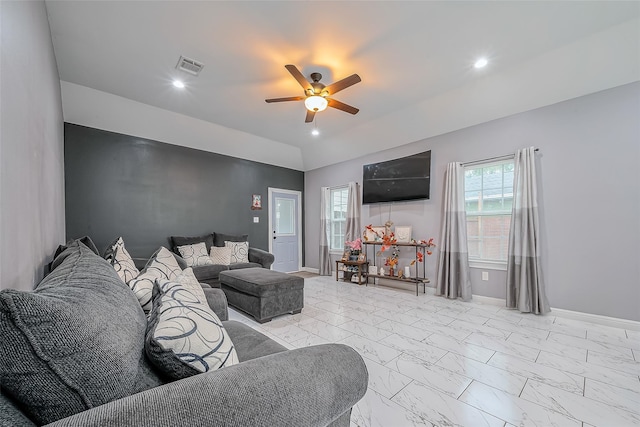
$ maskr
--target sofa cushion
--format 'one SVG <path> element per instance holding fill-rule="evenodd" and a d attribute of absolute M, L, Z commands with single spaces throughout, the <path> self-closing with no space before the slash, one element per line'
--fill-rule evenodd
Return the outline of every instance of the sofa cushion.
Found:
<path fill-rule="evenodd" d="M 221 271 L 227 271 L 229 268 L 229 266 L 214 264 L 215 265 L 203 266 L 193 269 L 193 273 L 200 282 L 207 280 L 217 280 Z"/>
<path fill-rule="evenodd" d="M 248 255 L 249 243 L 247 242 L 234 242 L 226 241 L 224 246 L 230 248 L 231 252 L 231 264 L 238 263 L 249 263 Z"/>
<path fill-rule="evenodd" d="M 220 247 L 224 247 L 226 241 L 233 242 L 243 242 L 248 241 L 248 234 L 240 235 L 233 235 L 221 233 L 214 233 L 214 245 Z"/>
<path fill-rule="evenodd" d="M 245 263 L 238 263 L 230 264 L 229 267 L 230 270 L 234 270 L 250 268 L 260 268 L 264 267 L 261 264 L 253 262 L 247 262 Z"/>
<path fill-rule="evenodd" d="M 135 265 L 134 261 L 125 247 L 125 245 L 122 237 L 119 237 L 107 247 L 103 257 L 108 261 L 109 261 L 116 271 L 123 282 L 127 283 L 138 276 L 140 272 Z"/>
<path fill-rule="evenodd" d="M 182 271 L 173 255 L 165 247 L 160 247 L 151 257 L 144 268 L 137 277 L 128 283 L 129 287 L 134 291 L 145 314 L 150 313 L 152 306 L 152 299 L 153 287 L 156 279 L 175 279 Z"/>
<path fill-rule="evenodd" d="M 280 352 L 286 351 L 287 348 L 270 338 L 241 322 L 229 320 L 222 322 L 233 343 L 236 350 L 239 361 L 242 362 Z"/>
<path fill-rule="evenodd" d="M 179 246 L 177 248 L 181 257 L 183 258 L 189 267 L 209 265 L 215 264 L 210 258 L 204 241 L 196 244 Z"/>
<path fill-rule="evenodd" d="M 220 247 L 212 246 L 210 252 L 210 257 L 214 264 L 224 265 L 228 266 L 231 262 L 231 248 L 227 247 Z"/>
<path fill-rule="evenodd" d="M 209 234 L 201 236 L 191 237 L 171 236 L 172 246 L 173 244 L 172 250 L 179 255 L 178 246 L 182 246 L 194 244 L 201 242 L 204 242 L 207 249 L 207 254 L 213 244 L 214 244 L 214 238 L 213 234 Z"/>
<path fill-rule="evenodd" d="M 150 315 L 145 344 L 146 352 L 151 361 L 168 377 L 175 380 L 233 365 L 238 363 L 237 355 L 232 342 L 218 317 L 207 304 L 203 303 L 189 290 L 179 283 L 162 279 L 157 279 L 154 289 L 153 309 Z"/>
<path fill-rule="evenodd" d="M 111 265 L 77 240 L 58 256 L 64 259 L 39 285 L 33 293 L 7 289 L 0 292 L 0 387 L 35 423 L 44 424 L 162 384 L 162 380 L 153 372 L 144 355 L 144 342 L 146 319 L 134 294 L 120 279 Z"/>
<path fill-rule="evenodd" d="M 46 267 L 45 271 L 45 275 L 49 274 L 52 271 L 65 259 L 58 256 L 65 251 L 68 247 L 67 245 L 73 244 L 73 242 L 78 241 L 82 243 L 86 246 L 93 252 L 97 255 L 100 255 L 99 251 L 90 237 L 86 236 L 78 239 L 73 240 L 69 240 L 66 245 L 59 245 L 55 252 L 52 260 Z"/>

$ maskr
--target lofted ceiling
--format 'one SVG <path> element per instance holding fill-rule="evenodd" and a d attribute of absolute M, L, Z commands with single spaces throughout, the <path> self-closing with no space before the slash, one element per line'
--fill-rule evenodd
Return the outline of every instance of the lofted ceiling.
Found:
<path fill-rule="evenodd" d="M 619 85 L 638 78 L 638 2 L 562 2 L 352 1 L 306 1 L 302 2 L 244 1 L 46 1 L 60 80 L 118 96 L 300 149 L 303 164 L 300 169 L 307 170 L 518 112 Z M 294 64 L 307 76 L 312 72 L 321 72 L 325 85 L 357 72 L 363 81 L 335 95 L 337 99 L 361 109 L 355 116 L 330 108 L 316 115 L 316 124 L 304 124 L 305 110 L 302 102 L 265 103 L 265 98 L 303 95 L 301 88 L 283 65 Z M 606 63 L 607 58 L 590 57 L 589 39 L 600 44 L 598 35 L 625 25 L 636 30 L 622 31 L 622 44 L 609 37 L 617 47 L 602 49 L 616 58 L 630 56 L 631 68 Z M 178 71 L 175 67 L 181 54 L 205 64 L 198 78 Z M 490 64 L 479 71 L 472 66 L 478 57 L 486 57 Z M 170 84 L 177 77 L 187 85 L 181 91 Z M 321 132 L 319 136 L 309 134 L 315 125 Z"/>

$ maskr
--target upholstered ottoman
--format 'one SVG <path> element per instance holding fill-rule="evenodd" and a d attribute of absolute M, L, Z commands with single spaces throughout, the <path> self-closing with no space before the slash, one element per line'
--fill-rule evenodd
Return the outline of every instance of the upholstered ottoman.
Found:
<path fill-rule="evenodd" d="M 222 271 L 219 276 L 221 287 L 227 298 L 229 305 L 239 309 L 252 316 L 260 323 L 264 323 L 276 316 L 288 313 L 300 313 L 303 307 L 303 297 L 304 279 L 291 275 L 262 268 L 250 268 L 246 269 Z"/>

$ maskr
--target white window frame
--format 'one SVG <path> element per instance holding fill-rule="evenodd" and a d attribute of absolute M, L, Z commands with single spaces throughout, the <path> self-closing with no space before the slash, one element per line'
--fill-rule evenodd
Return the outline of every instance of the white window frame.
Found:
<path fill-rule="evenodd" d="M 507 271 L 507 260 L 494 260 L 478 258 L 473 258 L 469 257 L 469 264 L 470 268 L 476 268 Z M 509 160 L 493 161 L 480 163 L 476 163 L 464 167 L 465 172 L 468 170 L 492 167 L 495 166 L 501 166 L 507 164 L 514 164 L 514 159 L 507 159 Z M 497 216 L 499 215 L 512 217 L 512 211 L 502 213 L 492 212 L 481 212 L 473 213 L 469 216 Z M 466 211 L 466 197 L 465 199 L 465 213 L 468 217 L 469 215 Z M 465 195 L 466 193 L 466 177 L 465 179 Z M 469 237 L 467 234 L 467 241 L 469 244 Z M 483 198 L 480 195 L 480 200 Z M 504 188 L 504 182 L 503 184 L 503 190 Z"/>
<path fill-rule="evenodd" d="M 334 194 L 340 192 L 344 192 L 344 196 L 341 199 L 341 204 L 346 210 L 348 202 L 348 185 L 330 188 L 329 218 L 329 245 L 331 254 L 338 254 L 342 255 L 344 251 L 344 244 L 345 236 L 342 234 L 342 244 L 340 248 L 333 247 L 335 235 L 334 231 L 335 229 L 334 225 L 337 223 L 341 223 L 345 224 L 340 228 L 346 232 L 346 213 L 344 218 L 334 218 L 335 207 L 334 200 Z"/>

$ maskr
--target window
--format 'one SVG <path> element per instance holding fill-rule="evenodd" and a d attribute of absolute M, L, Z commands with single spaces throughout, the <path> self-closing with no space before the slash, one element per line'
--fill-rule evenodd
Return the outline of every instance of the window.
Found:
<path fill-rule="evenodd" d="M 330 213 L 329 217 L 330 223 L 330 250 L 342 252 L 344 250 L 346 227 L 347 208 L 348 198 L 348 186 L 331 189 L 330 200 Z"/>
<path fill-rule="evenodd" d="M 477 264 L 482 261 L 484 267 L 493 263 L 506 265 L 508 248 L 508 240 L 513 198 L 514 162 L 510 160 L 494 163 L 470 166 L 465 168 L 465 205 L 467 225 L 467 234 L 470 264 Z"/>

